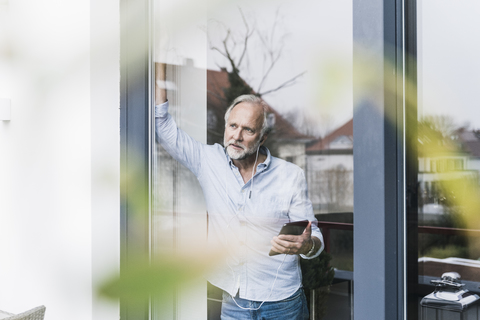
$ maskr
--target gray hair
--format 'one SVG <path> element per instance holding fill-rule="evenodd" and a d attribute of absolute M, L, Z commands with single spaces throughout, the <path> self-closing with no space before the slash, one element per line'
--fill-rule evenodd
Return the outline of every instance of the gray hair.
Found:
<path fill-rule="evenodd" d="M 236 98 L 226 111 L 225 116 L 225 126 L 227 126 L 228 120 L 231 112 L 235 106 L 243 102 L 246 102 L 259 105 L 263 108 L 263 122 L 261 130 L 261 137 L 267 134 L 271 131 L 271 127 L 269 126 L 267 114 L 268 108 L 265 102 L 259 97 L 255 95 L 251 94 L 245 94 L 247 95 L 242 95 Z"/>

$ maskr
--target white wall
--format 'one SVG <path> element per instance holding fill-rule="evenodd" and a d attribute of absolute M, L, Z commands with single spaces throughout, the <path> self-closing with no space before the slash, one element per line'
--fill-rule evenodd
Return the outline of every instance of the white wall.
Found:
<path fill-rule="evenodd" d="M 98 297 L 95 293 L 99 283 L 119 270 L 120 242 L 120 207 L 119 180 L 120 164 L 119 160 L 120 148 L 120 124 L 119 93 L 120 71 L 119 67 L 120 47 L 119 0 L 90 0 L 90 34 L 91 38 L 90 59 L 90 72 L 91 148 L 91 204 L 92 226 L 92 282 L 93 286 L 92 309 L 92 320 L 119 320 L 119 303 L 104 300 Z"/>
<path fill-rule="evenodd" d="M 0 98 L 11 98 L 12 112 L 11 121 L 0 121 L 0 310 L 18 313 L 39 305 L 47 306 L 46 320 L 118 319 L 118 307 L 114 304 L 104 304 L 94 295 L 94 284 L 118 265 L 118 221 L 119 211 L 118 188 L 119 137 L 118 82 L 118 1 L 104 0 L 99 4 L 85 0 L 56 1 L 52 0 L 0 0 Z M 99 37 L 109 37 L 100 51 L 90 45 L 99 43 Z"/>
<path fill-rule="evenodd" d="M 305 144 L 301 143 L 281 143 L 278 148 L 279 157 L 283 159 L 287 158 L 288 157 L 294 157 L 293 163 L 295 164 L 304 170 L 305 170 Z"/>
<path fill-rule="evenodd" d="M 337 155 L 309 155 L 307 158 L 307 164 L 308 170 L 315 171 L 327 170 L 335 168 L 340 165 L 344 167 L 345 169 L 349 170 L 353 170 L 353 154 L 339 154 Z"/>
<path fill-rule="evenodd" d="M 353 206 L 353 154 L 334 155 L 311 155 L 307 156 L 307 168 L 306 172 L 310 198 L 315 208 L 323 206 L 332 201 L 336 202 L 338 207 L 332 210 L 352 210 Z M 341 171 L 336 173 L 330 173 L 327 171 L 338 169 Z"/>

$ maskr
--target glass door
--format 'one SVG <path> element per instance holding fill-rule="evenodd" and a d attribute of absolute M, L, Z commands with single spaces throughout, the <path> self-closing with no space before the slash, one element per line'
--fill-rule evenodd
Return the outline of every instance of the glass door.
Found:
<path fill-rule="evenodd" d="M 267 1 L 188 1 L 152 0 L 155 14 L 154 50 L 152 66 L 166 69 L 164 85 L 169 103 L 169 111 L 179 127 L 201 143 L 222 145 L 225 125 L 224 114 L 233 99 L 242 94 L 252 93 L 260 97 L 268 104 L 268 121 L 273 130 L 265 143 L 272 155 L 295 164 L 304 170 L 309 189 L 308 193 L 325 240 L 328 270 L 335 268 L 335 278 L 329 285 L 306 292 L 310 305 L 311 319 L 352 319 L 353 271 L 353 125 L 352 84 L 352 1 L 323 2 L 308 0 L 275 2 Z M 191 246 L 206 239 L 208 213 L 198 181 L 192 173 L 173 159 L 157 142 L 155 148 L 153 178 L 152 251 L 154 259 L 163 259 L 165 252 L 188 250 Z M 154 319 L 219 319 L 221 291 L 200 279 L 176 290 L 171 296 L 153 301 L 152 314 Z"/>
<path fill-rule="evenodd" d="M 418 203 L 418 284 L 417 293 L 418 301 L 434 289 L 431 280 L 438 279 L 446 272 L 457 272 L 466 289 L 478 294 L 480 263 L 480 221 L 478 217 L 480 210 L 480 109 L 477 105 L 477 89 L 480 85 L 480 63 L 478 59 L 480 52 L 480 23 L 477 17 L 480 13 L 480 3 L 473 1 L 454 2 L 444 1 L 417 1 L 417 86 L 418 98 L 417 137 L 418 156 L 416 160 L 418 167 L 418 185 L 417 189 Z M 419 307 L 420 313 L 426 308 Z"/>

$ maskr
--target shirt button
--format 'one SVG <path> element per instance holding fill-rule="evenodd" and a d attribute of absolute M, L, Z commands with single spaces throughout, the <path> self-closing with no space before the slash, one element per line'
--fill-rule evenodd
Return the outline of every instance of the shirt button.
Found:
<path fill-rule="evenodd" d="M 245 193 L 245 189 L 244 189 L 240 192 Z"/>

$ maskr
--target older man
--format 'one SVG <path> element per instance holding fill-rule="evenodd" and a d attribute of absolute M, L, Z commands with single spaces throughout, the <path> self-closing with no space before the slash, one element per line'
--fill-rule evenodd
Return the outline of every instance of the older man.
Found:
<path fill-rule="evenodd" d="M 169 114 L 165 91 L 160 87 L 156 87 L 156 131 L 158 140 L 171 155 L 195 174 L 203 190 L 208 212 L 208 243 L 215 246 L 221 245 L 227 248 L 229 257 L 206 278 L 214 285 L 223 290 L 222 319 L 308 319 L 308 312 L 302 285 L 302 277 L 298 258 L 309 259 L 318 256 L 323 249 L 323 238 L 317 226 L 311 222 L 316 221 L 307 192 L 307 186 L 303 171 L 295 165 L 275 157 L 263 145 L 268 135 L 266 106 L 261 99 L 253 95 L 244 95 L 237 98 L 228 109 L 225 115 L 224 145 L 205 145 L 197 142 L 177 127 L 173 119 Z M 309 220 L 308 226 L 301 235 L 277 235 L 284 222 Z M 281 254 L 269 256 L 270 249 Z"/>

